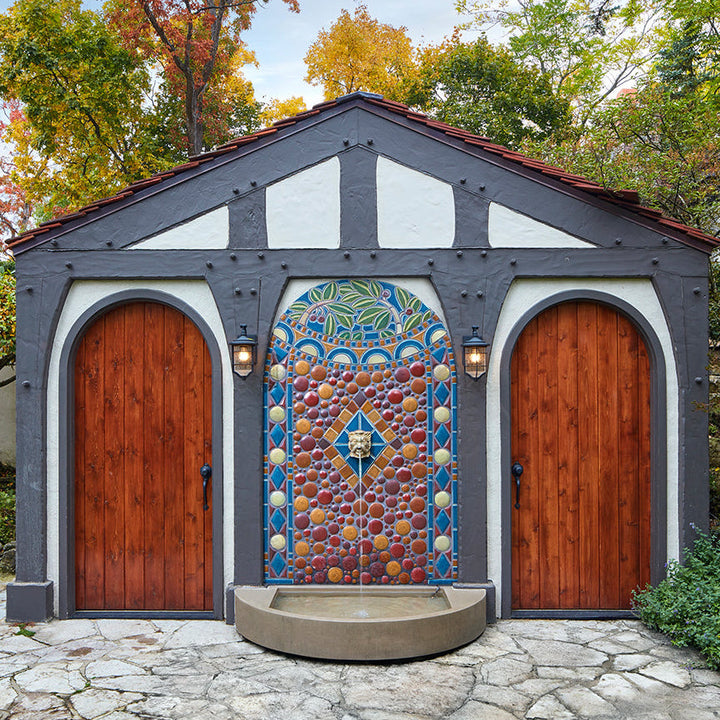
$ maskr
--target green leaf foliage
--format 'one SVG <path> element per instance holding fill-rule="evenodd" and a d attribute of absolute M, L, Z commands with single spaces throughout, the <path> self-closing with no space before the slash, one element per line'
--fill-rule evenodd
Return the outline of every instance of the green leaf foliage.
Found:
<path fill-rule="evenodd" d="M 720 670 L 720 534 L 712 537 L 699 532 L 693 548 L 686 551 L 684 564 L 671 560 L 667 566 L 667 577 L 655 587 L 648 586 L 644 589 L 634 593 L 634 608 L 641 620 L 651 628 L 667 633 L 674 645 L 695 647 L 702 653 L 710 667 Z"/>
<path fill-rule="evenodd" d="M 554 94 L 549 78 L 536 68 L 517 63 L 506 48 L 491 45 L 486 38 L 482 37 L 473 43 L 464 43 L 454 40 L 440 48 L 432 48 L 425 51 L 418 77 L 408 84 L 404 98 L 409 104 L 418 106 L 437 119 L 487 137 L 498 143 L 515 148 L 525 138 L 547 138 L 564 129 L 570 123 L 570 110 L 568 101 Z"/>
<path fill-rule="evenodd" d="M 0 369 L 4 367 L 11 367 L 15 365 L 16 349 L 16 300 L 15 265 L 13 260 L 0 263 Z M 9 384 L 10 380 L 0 380 L 0 385 Z"/>
<path fill-rule="evenodd" d="M 40 219 L 45 219 L 61 209 L 74 208 L 95 198 L 111 195 L 119 187 L 166 166 L 164 141 L 152 132 L 156 120 L 147 102 L 152 80 L 148 69 L 135 54 L 122 47 L 120 39 L 96 12 L 82 9 L 80 0 L 18 0 L 0 19 L 0 91 L 5 98 L 20 101 L 30 126 L 30 146 L 35 155 L 50 160 L 43 183 L 33 186 L 34 195 L 28 198 Z M 31 184 L 28 179 L 16 175 L 13 182 Z"/>

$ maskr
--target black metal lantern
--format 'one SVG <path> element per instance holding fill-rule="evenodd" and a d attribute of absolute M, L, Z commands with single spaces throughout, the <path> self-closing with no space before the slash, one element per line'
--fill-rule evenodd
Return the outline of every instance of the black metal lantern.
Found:
<path fill-rule="evenodd" d="M 485 342 L 478 334 L 478 326 L 472 326 L 472 335 L 463 337 L 463 356 L 465 372 L 474 380 L 478 380 L 487 371 L 487 354 L 489 343 Z"/>
<path fill-rule="evenodd" d="M 237 338 L 230 343 L 232 349 L 233 359 L 233 371 L 241 377 L 245 378 L 251 373 L 255 365 L 257 350 L 257 337 L 247 335 L 247 325 L 240 325 L 241 333 Z"/>

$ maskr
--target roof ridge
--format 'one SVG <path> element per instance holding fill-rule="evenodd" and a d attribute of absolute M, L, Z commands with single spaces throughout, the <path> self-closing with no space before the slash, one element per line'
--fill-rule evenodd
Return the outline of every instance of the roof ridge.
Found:
<path fill-rule="evenodd" d="M 490 139 L 432 118 L 400 102 L 386 99 L 380 94 L 358 91 L 334 99 L 321 102 L 309 109 L 280 120 L 270 126 L 247 135 L 236 138 L 208 151 L 190 158 L 182 164 L 131 183 L 114 195 L 97 200 L 69 214 L 56 217 L 10 240 L 7 244 L 11 249 L 107 206 L 123 200 L 180 174 L 191 171 L 217 158 L 298 124 L 303 121 L 350 102 L 361 102 L 400 116 L 411 122 L 420 124 L 451 139 L 484 151 L 570 187 L 602 199 L 613 205 L 632 212 L 640 218 L 653 221 L 712 247 L 720 246 L 720 240 L 678 220 L 664 215 L 661 211 L 641 205 L 638 191 L 611 189 L 586 177 L 575 174 L 495 143 Z"/>

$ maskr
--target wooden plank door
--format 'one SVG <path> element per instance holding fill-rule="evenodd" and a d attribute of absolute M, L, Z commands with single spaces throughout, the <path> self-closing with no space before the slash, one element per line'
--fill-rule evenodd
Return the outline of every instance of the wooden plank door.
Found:
<path fill-rule="evenodd" d="M 526 326 L 514 349 L 511 366 L 512 463 L 519 462 L 525 468 L 520 480 L 519 508 L 515 507 L 515 484 L 512 493 L 512 609 L 629 609 L 632 589 L 650 580 L 650 370 L 646 345 L 631 322 L 615 309 L 592 302 L 566 302 L 543 311 Z"/>
<path fill-rule="evenodd" d="M 211 392 L 211 364 L 207 346 L 197 327 L 179 311 L 156 302 L 134 302 L 111 309 L 92 324 L 80 341 L 74 368 L 75 475 L 74 490 L 75 528 L 75 604 L 77 610 L 213 610 L 212 543 L 212 492 L 208 487 L 208 511 L 203 511 L 202 464 L 211 464 L 212 413 Z"/>

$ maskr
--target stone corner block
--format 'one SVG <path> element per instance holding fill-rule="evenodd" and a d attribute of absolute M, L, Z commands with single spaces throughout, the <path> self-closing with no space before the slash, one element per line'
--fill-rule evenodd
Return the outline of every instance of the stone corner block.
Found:
<path fill-rule="evenodd" d="M 16 582 L 7 583 L 7 592 L 6 621 L 11 622 L 45 622 L 53 616 L 53 581 L 35 582 Z"/>

